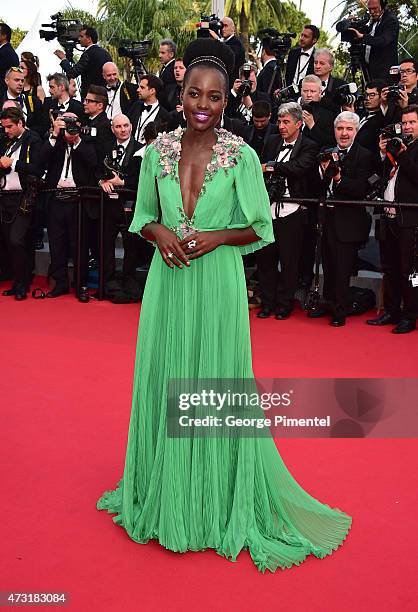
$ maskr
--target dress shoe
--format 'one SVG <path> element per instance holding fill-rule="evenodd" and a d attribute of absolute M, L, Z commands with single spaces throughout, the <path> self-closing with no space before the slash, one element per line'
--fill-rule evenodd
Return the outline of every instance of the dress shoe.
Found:
<path fill-rule="evenodd" d="M 397 334 L 401 334 L 408 333 L 415 330 L 416 328 L 416 320 L 402 319 L 394 329 L 392 329 L 392 333 Z"/>
<path fill-rule="evenodd" d="M 399 323 L 400 317 L 396 317 L 389 313 L 389 312 L 385 312 L 377 318 L 368 320 L 365 322 L 369 325 L 378 326 L 382 326 L 390 324 L 395 324 Z"/>
<path fill-rule="evenodd" d="M 26 291 L 24 288 L 20 288 L 15 290 L 15 300 L 20 301 L 27 299 L 27 296 Z"/>
<path fill-rule="evenodd" d="M 264 308 L 259 312 L 256 314 L 257 318 L 263 318 L 261 319 L 269 318 L 273 313 L 272 309 L 268 308 Z"/>
<path fill-rule="evenodd" d="M 13 296 L 17 293 L 16 292 L 14 288 L 10 288 L 12 289 L 4 290 L 2 293 L 3 296 Z"/>
<path fill-rule="evenodd" d="M 291 310 L 286 308 L 282 308 L 276 313 L 275 318 L 278 320 L 284 320 L 289 318 L 291 314 Z"/>
<path fill-rule="evenodd" d="M 328 314 L 326 310 L 322 308 L 314 308 L 310 310 L 309 310 L 307 314 L 308 317 L 311 318 L 320 318 L 325 316 Z"/>
<path fill-rule="evenodd" d="M 80 292 L 78 297 L 78 301 L 84 303 L 88 303 L 90 298 L 89 294 L 88 289 L 87 287 L 81 287 Z"/>
<path fill-rule="evenodd" d="M 46 295 L 47 298 L 55 298 L 69 293 L 69 290 L 67 289 L 61 289 L 56 287 L 52 290 L 47 292 Z"/>
<path fill-rule="evenodd" d="M 346 317 L 344 316 L 335 316 L 331 319 L 330 324 L 331 326 L 336 327 L 340 327 L 345 325 L 346 323 Z"/>

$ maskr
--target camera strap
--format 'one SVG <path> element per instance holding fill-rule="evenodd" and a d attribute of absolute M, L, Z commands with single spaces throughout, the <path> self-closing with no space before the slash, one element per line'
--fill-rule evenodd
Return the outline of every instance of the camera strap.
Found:
<path fill-rule="evenodd" d="M 17 140 L 12 142 L 9 146 L 5 153 L 5 157 L 10 157 L 14 153 L 21 147 L 22 143 L 23 133 Z"/>
<path fill-rule="evenodd" d="M 71 154 L 73 149 L 73 145 L 69 144 L 67 144 L 66 149 L 66 153 L 65 170 L 64 179 L 67 180 L 68 178 L 70 168 L 71 160 Z"/>

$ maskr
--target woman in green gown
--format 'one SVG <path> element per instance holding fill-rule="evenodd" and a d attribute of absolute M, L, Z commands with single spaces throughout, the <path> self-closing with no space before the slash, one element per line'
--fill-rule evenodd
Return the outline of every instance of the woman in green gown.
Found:
<path fill-rule="evenodd" d="M 184 61 L 188 69 L 184 79 L 183 106 L 188 128 L 160 135 L 146 151 L 141 170 L 136 209 L 131 231 L 139 232 L 157 246 L 149 273 L 141 309 L 131 417 L 123 478 L 115 490 L 104 492 L 96 507 L 118 515 L 113 519 L 135 542 L 144 543 L 156 538 L 165 548 L 178 552 L 212 549 L 234 561 L 242 549 L 247 549 L 259 571 L 286 568 L 301 562 L 310 554 L 323 558 L 343 543 L 351 524 L 351 518 L 344 513 L 319 502 L 302 489 L 287 470 L 271 437 L 168 437 L 167 432 L 167 384 L 171 379 L 246 379 L 253 378 L 247 298 L 242 256 L 273 241 L 270 208 L 257 155 L 241 139 L 225 131 L 215 129 L 225 105 L 229 72 L 232 68 L 230 51 L 227 46 L 208 39 L 196 39 L 186 50 Z"/>

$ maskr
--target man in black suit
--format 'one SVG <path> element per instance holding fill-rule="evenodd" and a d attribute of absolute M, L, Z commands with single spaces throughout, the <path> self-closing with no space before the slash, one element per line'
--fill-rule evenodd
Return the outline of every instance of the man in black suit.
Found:
<path fill-rule="evenodd" d="M 329 198 L 348 200 L 347 206 L 327 204 L 323 243 L 324 297 L 333 304 L 333 315 L 330 324 L 335 327 L 344 326 L 349 312 L 349 289 L 351 272 L 355 262 L 359 246 L 368 240 L 370 228 L 370 218 L 364 206 L 349 206 L 350 199 L 363 200 L 368 192 L 368 179 L 373 172 L 373 155 L 355 141 L 360 119 L 355 113 L 344 111 L 335 118 L 335 134 L 340 158 L 332 164 L 330 156 L 319 164 L 323 183 L 323 190 Z M 314 318 L 327 315 L 326 311 L 318 308 L 308 312 L 308 316 Z"/>
<path fill-rule="evenodd" d="M 244 47 L 240 39 L 235 35 L 235 25 L 233 20 L 229 17 L 224 16 L 221 20 L 222 24 L 221 35 L 221 39 L 213 30 L 209 30 L 209 33 L 214 39 L 221 40 L 229 47 L 234 54 L 235 61 L 234 62 L 234 67 L 229 76 L 229 88 L 231 89 L 235 80 L 238 78 L 240 67 L 246 62 Z"/>
<path fill-rule="evenodd" d="M 136 266 L 140 256 L 146 258 L 152 247 L 141 237 L 128 231 L 130 225 L 133 218 L 136 196 L 126 196 L 116 193 L 115 188 L 120 187 L 137 191 L 139 174 L 142 158 L 140 154 L 141 146 L 132 136 L 132 125 L 127 116 L 119 115 L 112 119 L 112 129 L 114 136 L 113 146 L 106 152 L 106 160 L 111 160 L 112 168 L 117 168 L 111 172 L 104 164 L 99 170 L 100 179 L 99 184 L 108 197 L 106 198 L 104 224 L 104 270 L 105 296 L 114 303 L 128 303 L 139 299 L 139 288 L 135 276 Z M 123 279 L 115 279 L 115 240 L 120 230 L 122 237 L 124 250 L 123 267 Z"/>
<path fill-rule="evenodd" d="M 299 46 L 291 49 L 287 59 L 285 79 L 287 87 L 293 84 L 299 87 L 301 81 L 306 76 L 314 73 L 314 57 L 315 45 L 319 39 L 320 33 L 319 29 L 313 25 L 306 25 L 300 35 Z"/>
<path fill-rule="evenodd" d="M 174 70 L 175 84 L 170 84 L 164 88 L 164 98 L 161 102 L 161 104 L 165 109 L 171 113 L 176 112 L 182 112 L 182 105 L 180 97 L 183 81 L 185 71 L 185 67 L 182 58 L 177 58 L 174 63 Z"/>
<path fill-rule="evenodd" d="M 244 140 L 255 150 L 260 159 L 263 157 L 266 144 L 269 138 L 277 133 L 277 128 L 271 121 L 271 107 L 268 101 L 261 100 L 255 102 L 252 109 L 252 122 L 245 130 Z"/>
<path fill-rule="evenodd" d="M 133 127 L 133 133 L 135 140 L 141 144 L 143 149 L 146 144 L 144 136 L 144 129 L 150 122 L 154 122 L 158 131 L 162 131 L 166 130 L 170 124 L 170 114 L 160 104 L 159 99 L 163 91 L 163 84 L 160 78 L 152 74 L 148 74 L 141 77 L 137 92 L 139 100 L 132 106 L 129 116 Z"/>
<path fill-rule="evenodd" d="M 239 69 L 239 78 L 235 80 L 232 88 L 228 97 L 227 105 L 225 109 L 225 115 L 231 118 L 237 119 L 248 124 L 250 123 L 252 115 L 252 108 L 254 103 L 261 100 L 269 102 L 269 95 L 258 90 L 258 86 L 257 79 L 254 67 L 249 64 L 251 67 L 248 79 L 251 84 L 251 88 L 243 97 L 242 84 L 245 77 L 244 72 L 245 65 Z"/>
<path fill-rule="evenodd" d="M 37 164 L 42 143 L 38 134 L 25 128 L 25 118 L 20 108 L 9 108 L 1 112 L 0 119 L 4 134 L 0 146 L 0 166 L 2 186 L 0 199 L 1 219 L 0 223 L 4 241 L 7 247 L 12 269 L 13 285 L 9 290 L 4 291 L 3 295 L 14 296 L 16 300 L 24 300 L 31 281 L 31 276 L 33 268 L 34 254 L 31 236 L 31 210 L 23 211 L 22 195 L 18 194 L 7 194 L 11 190 L 26 190 L 29 185 L 28 176 L 41 176 Z"/>
<path fill-rule="evenodd" d="M 30 96 L 30 101 L 28 95 L 23 92 L 24 80 L 22 69 L 18 67 L 11 67 L 6 73 L 5 79 L 6 89 L 0 96 L 0 105 L 7 100 L 13 100 L 19 103 L 25 117 L 25 124 L 28 128 L 36 131 L 41 135 L 42 125 L 42 103 L 38 98 Z"/>
<path fill-rule="evenodd" d="M 6 23 L 0 23 L 0 95 L 6 88 L 4 80 L 6 73 L 12 66 L 18 67 L 20 62 L 18 56 L 10 43 L 12 32 L 11 28 Z"/>
<path fill-rule="evenodd" d="M 91 133 L 88 140 L 95 145 L 98 160 L 103 159 L 104 151 L 108 146 L 113 138 L 109 119 L 106 114 L 106 110 L 108 102 L 107 91 L 104 87 L 91 85 L 84 99 L 84 112 L 85 114 L 84 125 L 90 129 Z"/>
<path fill-rule="evenodd" d="M 274 92 L 283 86 L 280 79 L 280 74 L 276 69 L 276 59 L 274 50 L 270 48 L 271 40 L 270 38 L 266 38 L 261 41 L 262 45 L 261 55 L 261 59 L 263 66 L 257 77 L 257 86 L 258 90 L 267 93 L 272 101 Z"/>
<path fill-rule="evenodd" d="M 381 163 L 379 144 L 379 134 L 385 123 L 385 119 L 381 110 L 381 94 L 382 90 L 385 86 L 385 81 L 377 79 L 367 83 L 364 95 L 364 103 L 365 113 L 361 118 L 358 132 L 356 138 L 356 142 L 369 150 L 373 153 L 376 163 L 376 170 L 379 175 Z"/>
<path fill-rule="evenodd" d="M 303 131 L 304 135 L 317 142 L 320 148 L 335 146 L 334 124 L 333 126 L 334 118 L 332 112 L 322 105 L 321 84 L 321 80 L 315 75 L 311 74 L 304 78 L 301 84 L 301 98 L 300 102 L 303 110 L 303 123 L 304 121 Z"/>
<path fill-rule="evenodd" d="M 108 98 L 108 103 L 106 113 L 110 121 L 114 117 L 121 114 L 128 114 L 137 97 L 136 91 L 137 87 L 136 85 L 127 81 L 121 82 L 117 66 L 112 62 L 106 62 L 103 66 L 103 77 L 106 83 L 106 87 Z"/>
<path fill-rule="evenodd" d="M 385 185 L 384 200 L 395 203 L 393 207 L 386 207 L 380 222 L 380 243 L 382 267 L 384 274 L 383 290 L 384 312 L 379 318 L 367 320 L 367 324 L 380 326 L 390 324 L 396 324 L 391 333 L 400 334 L 407 333 L 416 329 L 416 320 L 418 316 L 418 208 L 408 208 L 396 205 L 396 202 L 417 203 L 418 183 L 418 105 L 411 105 L 402 110 L 402 131 L 406 142 L 402 143 L 397 151 L 388 152 L 388 139 L 380 138 L 380 148 L 384 161 L 383 172 Z"/>
<path fill-rule="evenodd" d="M 60 73 L 49 74 L 47 78 L 49 85 L 49 89 L 50 97 L 45 98 L 42 109 L 42 128 L 41 135 L 46 137 L 49 130 L 52 126 L 51 115 L 54 120 L 60 114 L 67 112 L 71 112 L 78 116 L 81 121 L 84 117 L 84 109 L 82 104 L 77 100 L 69 96 L 69 80 L 64 74 Z"/>
<path fill-rule="evenodd" d="M 297 287 L 299 268 L 299 262 L 303 236 L 303 223 L 304 211 L 298 203 L 284 203 L 279 199 L 284 196 L 299 197 L 307 197 L 310 192 L 310 176 L 316 168 L 318 149 L 316 144 L 301 134 L 302 120 L 302 109 L 296 102 L 289 102 L 280 106 L 278 114 L 278 126 L 279 134 L 271 136 L 267 142 L 261 159 L 263 172 L 269 172 L 269 168 L 273 167 L 276 174 L 282 177 L 282 184 L 275 194 L 269 188 L 275 242 L 256 253 L 257 268 L 262 300 L 262 309 L 256 317 L 267 318 L 275 313 L 276 319 L 281 320 L 289 318 L 294 307 L 294 295 Z M 279 260 L 281 267 L 280 274 L 278 270 Z"/>
<path fill-rule="evenodd" d="M 338 88 L 342 85 L 346 84 L 346 81 L 337 77 L 332 77 L 332 72 L 334 65 L 334 55 L 326 48 L 316 49 L 314 56 L 314 74 L 320 78 L 322 89 L 322 105 L 330 110 L 336 116 L 341 110 L 340 105 L 335 101 L 335 97 Z"/>
<path fill-rule="evenodd" d="M 54 298 L 69 293 L 68 270 L 68 258 L 71 257 L 76 265 L 77 249 L 77 205 L 80 197 L 75 188 L 84 186 L 93 185 L 93 173 L 97 163 L 96 152 L 93 144 L 89 144 L 82 139 L 79 133 L 70 134 L 62 117 L 71 117 L 77 119 L 77 126 L 82 127 L 78 116 L 72 112 L 66 111 L 53 121 L 52 132 L 49 138 L 43 145 L 40 164 L 43 170 L 47 170 L 45 184 L 46 188 L 57 188 L 57 192 L 48 199 L 47 212 L 47 225 L 51 260 L 48 274 L 55 280 L 55 287 L 47 293 L 47 298 Z"/>
<path fill-rule="evenodd" d="M 381 108 L 385 117 L 386 125 L 400 121 L 403 109 L 412 104 L 418 104 L 418 61 L 411 58 L 406 58 L 400 61 L 399 69 L 400 83 L 404 88 L 396 94 L 389 94 L 388 87 L 382 88 L 381 99 Z"/>
<path fill-rule="evenodd" d="M 371 21 L 367 28 L 367 33 L 363 34 L 354 28 L 350 28 L 356 37 L 358 42 L 363 43 L 363 54 L 362 59 L 363 67 L 368 79 L 387 79 L 390 67 L 398 64 L 398 51 L 397 51 L 399 32 L 399 23 L 395 14 L 387 9 L 387 0 L 368 0 L 367 7 L 371 17 Z"/>
<path fill-rule="evenodd" d="M 159 55 L 161 66 L 159 73 L 159 77 L 162 82 L 164 87 L 170 85 L 174 85 L 176 82 L 174 74 L 175 55 L 177 51 L 177 47 L 175 43 L 170 39 L 165 39 L 160 42 Z"/>
<path fill-rule="evenodd" d="M 107 62 L 112 61 L 110 54 L 104 49 L 97 44 L 98 38 L 98 33 L 94 28 L 87 26 L 83 26 L 80 32 L 78 42 L 85 50 L 76 64 L 72 65 L 66 58 L 65 53 L 59 49 L 54 52 L 60 60 L 60 64 L 66 74 L 70 78 L 74 78 L 81 75 L 81 99 L 83 100 L 86 95 L 90 85 L 106 86 L 106 82 L 103 78 L 102 69 L 103 65 Z"/>

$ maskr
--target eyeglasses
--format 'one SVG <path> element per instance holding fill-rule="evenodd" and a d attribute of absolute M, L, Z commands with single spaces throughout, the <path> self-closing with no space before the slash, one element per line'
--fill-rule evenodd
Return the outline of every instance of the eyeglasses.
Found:
<path fill-rule="evenodd" d="M 94 99 L 88 98 L 84 98 L 84 102 L 87 103 L 97 103 L 95 104 L 99 103 L 99 101 Z"/>
<path fill-rule="evenodd" d="M 364 94 L 364 98 L 373 98 L 379 95 L 379 94 L 374 92 L 368 93 L 367 92 Z"/>
<path fill-rule="evenodd" d="M 410 68 L 406 69 L 403 69 L 399 70 L 399 72 L 401 75 L 406 74 L 413 74 L 417 71 L 414 70 L 416 69 Z"/>

